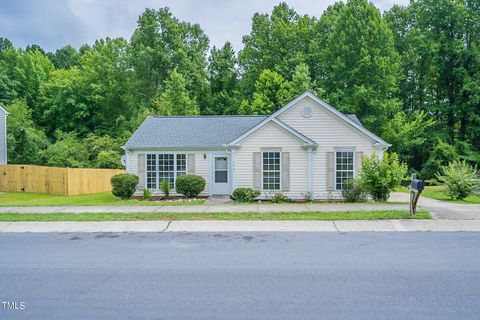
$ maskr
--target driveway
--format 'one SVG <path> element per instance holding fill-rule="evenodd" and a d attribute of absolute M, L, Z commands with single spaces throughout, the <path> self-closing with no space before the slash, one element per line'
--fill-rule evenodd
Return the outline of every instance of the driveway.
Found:
<path fill-rule="evenodd" d="M 474 204 L 459 204 L 423 197 L 421 196 L 418 202 L 418 206 L 430 212 L 430 213 L 434 219 L 463 220 L 480 220 L 480 205 Z M 409 194 L 404 193 L 395 192 L 391 194 L 389 201 L 395 202 L 400 201 L 409 201 Z"/>

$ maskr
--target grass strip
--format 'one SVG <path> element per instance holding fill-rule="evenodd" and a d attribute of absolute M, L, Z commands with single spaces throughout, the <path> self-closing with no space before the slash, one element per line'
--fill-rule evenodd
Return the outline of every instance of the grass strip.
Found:
<path fill-rule="evenodd" d="M 34 221 L 75 221 L 79 222 L 84 221 L 143 221 L 166 220 L 376 220 L 399 219 L 431 219 L 430 214 L 426 211 L 418 211 L 415 216 L 411 216 L 407 210 L 386 210 L 384 211 L 356 211 L 334 212 L 321 212 L 317 211 L 305 212 L 269 212 L 265 213 L 251 212 L 218 212 L 206 213 L 202 212 L 194 213 L 166 213 L 162 212 L 140 213 L 81 213 L 77 214 L 71 213 L 53 213 L 49 214 L 33 213 L 24 214 L 22 213 L 4 213 L 0 214 L 0 222 Z"/>

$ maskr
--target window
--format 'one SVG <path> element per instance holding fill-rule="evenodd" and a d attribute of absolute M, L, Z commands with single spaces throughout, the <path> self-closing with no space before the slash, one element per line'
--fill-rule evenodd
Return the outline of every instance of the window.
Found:
<path fill-rule="evenodd" d="M 214 165 L 215 177 L 214 176 L 215 183 L 227 183 L 228 181 L 228 170 L 227 157 L 215 157 Z"/>
<path fill-rule="evenodd" d="M 177 162 L 176 167 L 176 176 L 185 175 L 187 171 L 187 165 L 186 154 L 177 154 L 176 157 Z"/>
<path fill-rule="evenodd" d="M 169 182 L 172 186 L 174 185 L 175 173 L 175 161 L 174 154 L 158 154 L 158 162 L 159 184 L 164 180 L 168 180 Z"/>
<path fill-rule="evenodd" d="M 146 187 L 149 189 L 156 189 L 157 187 L 157 161 L 156 154 L 147 154 L 146 167 L 146 172 L 147 176 Z"/>
<path fill-rule="evenodd" d="M 280 156 L 280 152 L 275 152 L 270 151 L 262 153 L 262 173 L 263 173 L 262 177 L 263 182 L 262 185 L 264 190 L 280 190 L 281 165 Z"/>
<path fill-rule="evenodd" d="M 354 151 L 336 151 L 335 162 L 336 172 L 335 170 L 336 178 L 336 190 L 342 190 L 344 185 L 346 181 L 354 178 Z"/>
<path fill-rule="evenodd" d="M 178 176 L 187 174 L 187 158 L 186 154 L 146 154 L 146 170 L 147 176 L 146 183 L 146 187 L 150 189 L 158 189 L 160 184 L 163 180 L 167 180 L 174 187 L 175 179 Z"/>

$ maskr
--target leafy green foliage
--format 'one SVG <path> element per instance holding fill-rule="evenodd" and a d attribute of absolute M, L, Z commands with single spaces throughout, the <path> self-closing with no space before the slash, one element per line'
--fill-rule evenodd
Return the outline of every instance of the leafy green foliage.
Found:
<path fill-rule="evenodd" d="M 376 201 L 387 201 L 392 191 L 401 184 L 403 178 L 407 172 L 407 166 L 404 164 L 399 162 L 399 156 L 395 153 L 385 153 L 382 159 L 380 160 L 376 154 L 369 156 L 364 156 L 362 160 L 362 166 L 360 174 L 359 185 L 366 192 Z"/>
<path fill-rule="evenodd" d="M 40 128 L 35 125 L 31 114 L 31 110 L 27 107 L 25 98 L 20 100 L 16 100 L 9 105 L 6 108 L 9 113 L 7 120 L 7 140 L 8 150 L 7 154 L 9 163 L 24 164 L 42 164 L 42 160 L 40 156 L 41 151 L 48 146 L 48 141 L 45 134 Z"/>
<path fill-rule="evenodd" d="M 146 188 L 144 188 L 143 191 L 143 200 L 148 200 L 150 199 L 152 194 L 151 193 L 150 189 Z"/>
<path fill-rule="evenodd" d="M 172 187 L 168 180 L 165 179 L 160 182 L 160 188 L 164 194 L 165 198 L 169 198 L 170 194 L 170 189 L 171 191 Z"/>
<path fill-rule="evenodd" d="M 127 199 L 131 198 L 135 191 L 139 181 L 138 176 L 129 174 L 124 173 L 118 174 L 111 177 L 112 193 L 113 195 L 122 199 Z"/>
<path fill-rule="evenodd" d="M 435 146 L 432 150 L 428 159 L 424 165 L 421 171 L 421 179 L 429 181 L 434 179 L 436 173 L 438 173 L 441 167 L 442 167 L 453 161 L 457 160 L 459 158 L 458 154 L 453 146 L 440 140 L 439 140 Z"/>
<path fill-rule="evenodd" d="M 431 119 L 427 119 L 426 113 L 422 111 L 413 113 L 410 120 L 404 111 L 396 113 L 391 119 L 387 121 L 383 127 L 383 133 L 382 138 L 392 144 L 392 151 L 400 155 L 400 160 L 412 164 L 410 162 L 415 155 L 415 153 L 419 151 L 428 138 L 427 134 L 428 130 L 436 123 Z"/>
<path fill-rule="evenodd" d="M 261 74 L 255 85 L 255 92 L 253 95 L 252 103 L 244 102 L 240 108 L 239 112 L 243 114 L 253 114 L 268 115 L 276 111 L 287 102 L 289 96 L 290 86 L 288 82 L 279 74 L 277 72 L 266 69 Z"/>
<path fill-rule="evenodd" d="M 177 177 L 175 181 L 175 188 L 176 192 L 184 195 L 188 197 L 195 197 L 199 195 L 205 188 L 205 179 L 201 176 L 190 174 L 182 175 Z"/>
<path fill-rule="evenodd" d="M 191 99 L 185 85 L 185 80 L 181 74 L 174 69 L 171 74 L 169 79 L 165 80 L 165 89 L 159 98 L 153 100 L 153 109 L 162 115 L 195 115 L 199 113 L 198 108 L 194 100 Z"/>
<path fill-rule="evenodd" d="M 438 181 L 445 184 L 445 194 L 455 200 L 463 200 L 474 193 L 480 185 L 480 175 L 478 170 L 464 161 L 454 161 L 445 166 L 441 167 L 440 173 L 437 173 L 435 176 Z"/>
<path fill-rule="evenodd" d="M 88 152 L 84 143 L 76 137 L 76 135 L 72 133 L 65 133 L 57 130 L 56 135 L 56 142 L 48 146 L 48 147 L 43 153 L 43 157 L 46 165 L 51 166 L 77 168 L 88 167 Z"/>
<path fill-rule="evenodd" d="M 222 48 L 218 49 L 214 46 L 209 57 L 208 72 L 208 80 L 210 87 L 210 97 L 206 112 L 213 114 L 235 114 L 237 111 L 239 102 L 238 97 L 239 94 L 238 89 L 239 75 L 236 67 L 237 61 L 232 45 L 227 41 Z"/>
<path fill-rule="evenodd" d="M 233 200 L 237 202 L 252 202 L 260 195 L 260 191 L 252 189 L 253 188 L 236 188 L 230 197 Z"/>
<path fill-rule="evenodd" d="M 292 201 L 288 196 L 281 192 L 277 192 L 268 196 L 268 199 L 273 203 L 283 203 L 292 202 Z"/>
<path fill-rule="evenodd" d="M 364 202 L 367 200 L 367 196 L 363 189 L 360 186 L 358 181 L 354 179 L 351 179 L 346 182 L 343 186 L 342 193 L 342 195 L 346 202 L 349 202 L 353 203 L 358 202 Z"/>
<path fill-rule="evenodd" d="M 320 19 L 318 27 L 317 40 L 318 49 L 315 57 L 318 64 L 315 68 L 319 73 L 318 85 L 325 90 L 326 99 L 342 112 L 356 114 L 367 128 L 379 131 L 379 126 L 399 110 L 400 104 L 395 96 L 398 90 L 398 78 L 400 71 L 399 56 L 395 50 L 392 32 L 378 10 L 374 5 L 366 0 L 351 0 L 345 4 L 339 3 L 328 8 Z"/>

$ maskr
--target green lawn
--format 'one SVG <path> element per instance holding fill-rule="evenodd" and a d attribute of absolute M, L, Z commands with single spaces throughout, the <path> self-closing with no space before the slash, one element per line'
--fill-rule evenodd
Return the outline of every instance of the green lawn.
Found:
<path fill-rule="evenodd" d="M 303 212 L 299 213 L 289 212 L 274 212 L 268 213 L 246 212 L 241 213 L 233 212 L 203 213 L 204 212 L 192 213 L 163 213 L 159 212 L 149 213 L 83 213 L 79 214 L 65 213 L 41 214 L 28 214 L 10 213 L 0 214 L 0 221 L 6 222 L 21 221 L 140 221 L 163 220 L 374 220 L 397 219 L 431 219 L 430 213 L 423 211 L 419 211 L 413 218 L 408 211 L 396 210 L 390 210 L 388 211 L 376 211 L 370 212 L 362 211 L 340 212 Z"/>
<path fill-rule="evenodd" d="M 130 205 L 145 206 L 160 206 L 171 205 L 175 206 L 186 205 L 197 205 L 205 203 L 203 199 L 192 200 L 187 202 L 173 201 L 157 201 L 122 200 L 113 196 L 109 191 L 104 193 L 100 193 L 84 195 L 70 196 L 53 195 L 36 193 L 8 193 L 0 194 L 0 206 L 97 206 L 126 206 Z"/>
<path fill-rule="evenodd" d="M 480 204 L 480 196 L 470 196 L 463 200 L 454 200 L 450 198 L 443 192 L 444 188 L 443 186 L 426 186 L 424 191 L 422 192 L 421 196 L 434 199 L 451 202 L 453 203 L 466 204 Z M 403 192 L 409 192 L 409 188 L 403 187 L 399 189 L 396 191 Z"/>

